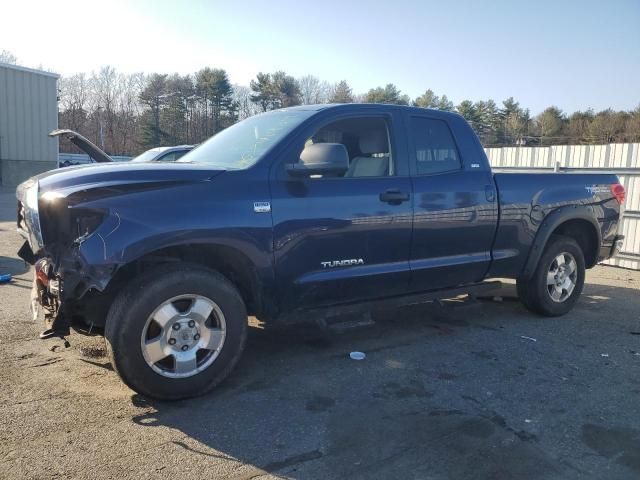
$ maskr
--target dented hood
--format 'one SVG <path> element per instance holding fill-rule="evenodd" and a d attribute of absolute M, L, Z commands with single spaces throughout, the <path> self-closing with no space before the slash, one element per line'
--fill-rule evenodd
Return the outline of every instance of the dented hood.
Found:
<path fill-rule="evenodd" d="M 135 163 L 113 162 L 109 163 L 83 165 L 54 170 L 39 175 L 33 178 L 38 181 L 40 194 L 53 190 L 65 196 L 80 191 L 108 187 L 148 184 L 172 184 L 205 181 L 225 171 L 219 168 L 208 165 L 184 163 Z"/>
<path fill-rule="evenodd" d="M 112 158 L 97 146 L 80 134 L 74 131 L 66 129 L 56 129 L 49 133 L 49 137 L 57 137 L 59 136 L 68 140 L 90 156 L 95 162 L 102 163 L 114 162 Z"/>

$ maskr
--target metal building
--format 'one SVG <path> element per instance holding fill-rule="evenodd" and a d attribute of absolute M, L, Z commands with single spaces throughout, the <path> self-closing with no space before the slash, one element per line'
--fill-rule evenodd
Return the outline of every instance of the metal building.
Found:
<path fill-rule="evenodd" d="M 0 63 L 0 185 L 4 187 L 13 187 L 31 176 L 44 171 L 56 168 L 58 155 L 58 140 L 48 137 L 48 133 L 56 128 L 58 123 L 57 86 L 58 75 L 51 73 L 18 66 Z"/>

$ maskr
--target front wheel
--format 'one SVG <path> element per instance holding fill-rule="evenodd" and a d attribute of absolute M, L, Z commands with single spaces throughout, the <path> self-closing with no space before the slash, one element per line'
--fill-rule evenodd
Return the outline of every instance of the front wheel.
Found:
<path fill-rule="evenodd" d="M 193 265 L 178 264 L 159 267 L 134 280 L 118 295 L 109 312 L 105 328 L 105 338 L 112 365 L 124 382 L 135 391 L 155 399 L 172 400 L 197 396 L 210 390 L 227 376 L 239 359 L 244 347 L 247 330 L 247 316 L 243 301 L 235 287 L 219 273 Z"/>
<path fill-rule="evenodd" d="M 571 238 L 554 234 L 549 241 L 540 259 L 537 267 L 531 279 L 517 279 L 517 285 L 518 295 L 525 306 L 533 312 L 547 316 L 558 316 L 566 314 L 574 306 L 582 291 L 585 278 L 585 265 L 583 252 L 577 242 Z"/>

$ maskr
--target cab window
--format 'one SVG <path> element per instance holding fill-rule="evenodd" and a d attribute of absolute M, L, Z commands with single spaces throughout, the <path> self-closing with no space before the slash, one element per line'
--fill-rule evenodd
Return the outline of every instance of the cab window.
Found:
<path fill-rule="evenodd" d="M 415 152 L 414 158 L 417 175 L 427 175 L 458 170 L 462 168 L 459 154 L 450 130 L 446 122 L 441 120 L 422 117 L 411 117 L 411 131 Z"/>
<path fill-rule="evenodd" d="M 343 177 L 381 177 L 394 175 L 394 167 L 391 152 L 388 125 L 384 118 L 376 117 L 360 117 L 340 120 L 322 127 L 305 141 L 305 147 L 311 144 L 324 143 L 339 143 L 344 145 L 348 153 L 349 159 L 349 168 Z"/>

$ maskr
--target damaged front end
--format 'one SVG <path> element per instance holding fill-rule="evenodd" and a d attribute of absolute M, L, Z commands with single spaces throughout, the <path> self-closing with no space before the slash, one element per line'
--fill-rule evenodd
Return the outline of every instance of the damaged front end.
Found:
<path fill-rule="evenodd" d="M 26 239 L 17 254 L 26 262 L 32 265 L 34 274 L 31 296 L 31 308 L 35 320 L 38 315 L 38 305 L 43 309 L 46 328 L 40 335 L 41 339 L 68 335 L 74 320 L 80 317 L 84 320 L 91 317 L 90 313 L 85 315 L 86 302 L 78 302 L 93 288 L 103 290 L 118 266 L 114 266 L 104 269 L 89 266 L 85 244 L 100 227 L 119 221 L 117 217 L 109 223 L 110 213 L 103 209 L 77 206 L 74 201 L 80 199 L 57 192 L 38 193 L 38 181 L 32 179 L 20 185 L 16 193 L 18 200 L 17 231 Z M 104 235 L 101 242 L 89 242 L 93 251 L 100 247 L 97 243 L 104 243 Z"/>
<path fill-rule="evenodd" d="M 17 189 L 17 230 L 26 240 L 17 254 L 34 268 L 32 306 L 43 309 L 47 329 L 41 334 L 42 338 L 67 335 L 71 327 L 82 333 L 99 334 L 103 328 L 109 308 L 120 288 L 147 266 L 148 261 L 156 261 L 151 252 L 201 238 L 191 224 L 203 225 L 198 213 L 203 198 L 208 198 L 211 179 L 223 173 L 223 169 L 185 164 L 137 164 L 112 162 L 95 165 L 72 167 L 44 173 L 21 184 Z M 192 218 L 184 214 L 194 212 Z"/>

